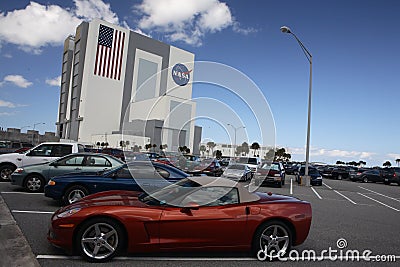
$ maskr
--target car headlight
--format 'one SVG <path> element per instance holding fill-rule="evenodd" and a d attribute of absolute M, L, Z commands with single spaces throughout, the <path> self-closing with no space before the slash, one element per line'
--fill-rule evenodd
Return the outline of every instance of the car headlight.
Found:
<path fill-rule="evenodd" d="M 21 173 L 24 172 L 24 169 L 22 168 L 18 168 L 13 172 L 17 173 Z"/>
<path fill-rule="evenodd" d="M 75 208 L 68 210 L 61 213 L 56 216 L 59 218 L 61 218 L 68 217 L 80 211 L 82 209 L 80 208 Z"/>

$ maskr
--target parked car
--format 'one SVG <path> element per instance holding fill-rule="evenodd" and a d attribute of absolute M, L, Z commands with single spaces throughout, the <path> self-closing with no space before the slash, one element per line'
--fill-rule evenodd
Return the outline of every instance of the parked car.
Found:
<path fill-rule="evenodd" d="M 197 165 L 195 166 L 191 172 L 187 172 L 189 173 L 196 174 L 205 174 L 209 176 L 213 176 L 217 177 L 221 176 L 224 171 L 221 166 L 218 160 L 216 159 L 206 159 L 202 161 Z"/>
<path fill-rule="evenodd" d="M 127 191 L 111 191 L 94 194 L 56 211 L 51 218 L 47 239 L 52 244 L 69 252 L 76 251 L 85 259 L 92 262 L 105 262 L 124 251 L 131 253 L 158 253 L 164 251 L 207 251 L 211 250 L 226 251 L 252 251 L 255 256 L 261 249 L 273 257 L 277 257 L 278 252 L 283 254 L 289 252 L 292 246 L 300 245 L 306 240 L 311 226 L 312 212 L 310 203 L 292 197 L 260 192 L 250 192 L 240 183 L 222 178 L 217 179 L 205 176 L 185 178 L 174 184 L 150 194 Z"/>
<path fill-rule="evenodd" d="M 360 169 L 351 170 L 349 173 L 349 179 L 352 181 L 357 181 L 357 176 L 359 176 L 364 172 L 370 169 L 362 168 L 358 168 Z"/>
<path fill-rule="evenodd" d="M 400 167 L 393 167 L 391 168 L 384 168 L 383 171 L 385 172 L 384 177 L 384 182 L 385 184 L 398 183 L 396 184 L 400 185 Z"/>
<path fill-rule="evenodd" d="M 322 186 L 322 177 L 320 173 L 317 168 L 310 166 L 309 165 L 308 174 L 310 177 L 310 184 L 314 186 L 317 185 Z M 296 174 L 295 178 L 296 182 L 297 182 L 300 184 L 302 179 L 304 179 L 305 173 L 305 166 L 301 166 Z"/>
<path fill-rule="evenodd" d="M 285 169 L 285 173 L 288 174 L 292 175 L 296 174 L 297 170 L 298 171 L 300 164 L 289 164 L 291 165 L 287 165 L 287 167 Z"/>
<path fill-rule="evenodd" d="M 45 142 L 31 149 L 24 153 L 12 153 L 0 155 L 0 180 L 8 180 L 13 172 L 18 168 L 23 166 L 52 161 L 66 155 L 73 153 L 84 152 L 85 146 L 82 144 L 71 142 Z"/>
<path fill-rule="evenodd" d="M 361 181 L 365 183 L 370 182 L 384 182 L 384 179 L 382 170 L 378 169 L 371 169 L 366 171 L 358 173 L 357 173 L 355 177 L 354 176 L 354 181 Z"/>
<path fill-rule="evenodd" d="M 45 196 L 57 200 L 61 200 L 63 203 L 68 204 L 78 200 L 90 194 L 110 190 L 151 191 L 177 181 L 188 176 L 188 174 L 174 167 L 160 163 L 149 161 L 136 161 L 119 166 L 100 174 L 88 175 L 79 175 L 81 174 L 60 176 L 52 178 L 44 188 Z"/>
<path fill-rule="evenodd" d="M 125 157 L 124 152 L 122 149 L 114 148 L 104 148 L 99 152 L 113 156 L 123 161 L 125 161 Z"/>
<path fill-rule="evenodd" d="M 246 164 L 251 170 L 253 173 L 254 174 L 256 172 L 257 168 L 261 166 L 261 159 L 258 157 L 241 157 L 236 160 L 236 163 L 242 164 Z"/>
<path fill-rule="evenodd" d="M 265 163 L 259 168 L 257 170 L 254 177 L 255 181 L 254 182 L 256 186 L 261 186 L 266 184 L 271 185 L 277 185 L 278 187 L 282 187 L 285 183 L 285 171 L 283 166 L 282 163 L 278 162 L 274 162 L 272 163 Z"/>
<path fill-rule="evenodd" d="M 251 179 L 253 175 L 252 174 L 251 169 L 245 164 L 231 164 L 225 169 L 221 177 L 237 181 L 246 181 Z"/>
<path fill-rule="evenodd" d="M 51 162 L 50 163 L 46 162 L 41 164 L 29 165 L 17 168 L 11 175 L 11 184 L 23 187 L 29 192 L 41 192 L 51 177 L 67 174 L 76 173 L 82 173 L 82 172 L 95 174 L 100 171 L 106 171 L 106 170 L 123 164 L 124 162 L 112 156 L 105 154 L 91 153 L 85 152 L 87 153 L 81 153 L 71 154 Z"/>

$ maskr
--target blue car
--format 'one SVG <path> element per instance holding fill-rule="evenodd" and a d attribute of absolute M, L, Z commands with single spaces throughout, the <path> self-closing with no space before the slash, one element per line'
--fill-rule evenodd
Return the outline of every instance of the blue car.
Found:
<path fill-rule="evenodd" d="M 148 161 L 136 161 L 130 163 L 121 165 L 103 173 L 94 175 L 92 174 L 84 174 L 68 175 L 53 177 L 44 188 L 45 196 L 57 200 L 61 201 L 65 204 L 70 204 L 90 194 L 111 190 L 122 190 L 143 191 L 150 192 L 168 185 L 189 176 L 188 174 L 174 167 L 160 163 Z"/>

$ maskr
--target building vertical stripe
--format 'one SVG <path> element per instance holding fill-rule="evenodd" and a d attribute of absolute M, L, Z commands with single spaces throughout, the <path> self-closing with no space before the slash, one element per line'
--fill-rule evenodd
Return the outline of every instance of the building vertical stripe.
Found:
<path fill-rule="evenodd" d="M 122 61 L 123 55 L 124 43 L 125 33 L 123 33 L 122 36 L 122 44 L 121 53 L 119 68 L 119 73 L 118 80 L 120 80 L 121 73 L 122 67 Z"/>

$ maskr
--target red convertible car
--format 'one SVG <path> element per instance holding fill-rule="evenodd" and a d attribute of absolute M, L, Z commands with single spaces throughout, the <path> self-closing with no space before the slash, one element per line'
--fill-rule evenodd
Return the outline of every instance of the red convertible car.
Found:
<path fill-rule="evenodd" d="M 123 252 L 134 253 L 169 251 L 252 251 L 256 254 L 261 249 L 272 254 L 289 252 L 291 247 L 303 243 L 308 235 L 311 223 L 312 215 L 310 203 L 291 197 L 269 193 L 250 192 L 241 184 L 228 179 L 203 176 L 199 177 L 189 177 L 155 192 L 150 195 L 131 191 L 109 191 L 90 195 L 70 205 L 61 208 L 53 214 L 48 234 L 49 242 L 70 252 L 77 252 L 87 260 L 94 262 L 104 262 Z"/>

